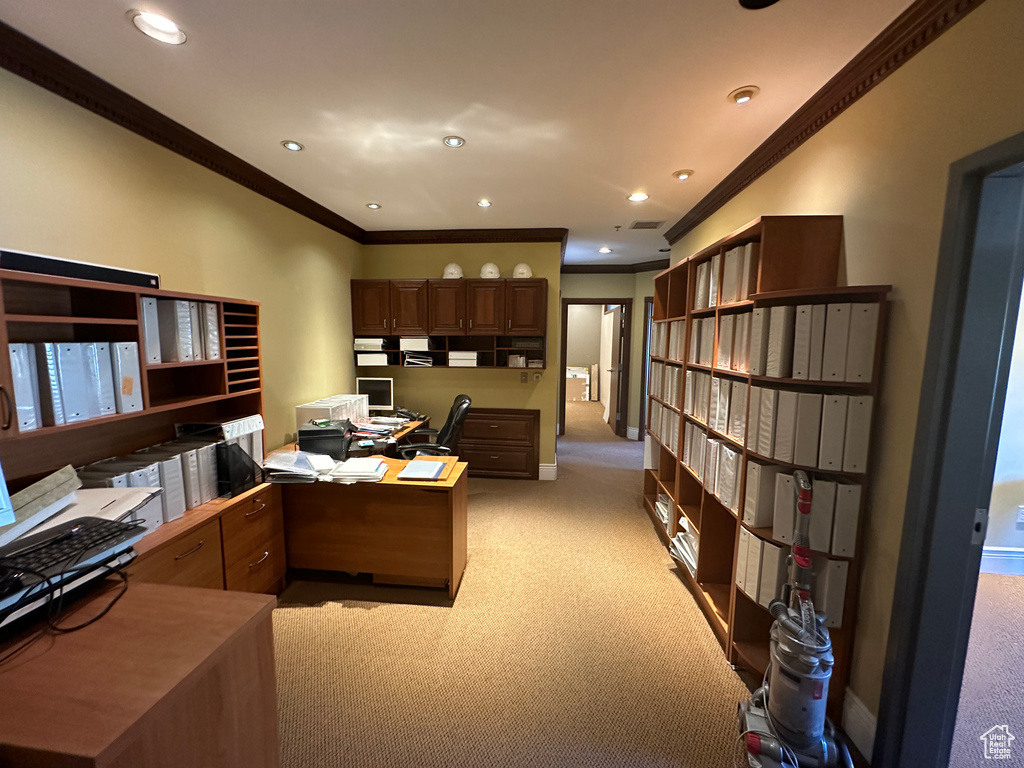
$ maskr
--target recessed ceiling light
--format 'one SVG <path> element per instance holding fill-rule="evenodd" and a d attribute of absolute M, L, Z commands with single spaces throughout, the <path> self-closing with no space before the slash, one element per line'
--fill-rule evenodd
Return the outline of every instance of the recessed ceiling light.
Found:
<path fill-rule="evenodd" d="M 684 181 L 691 177 L 694 173 L 694 171 L 690 169 L 686 169 L 682 170 L 679 170 L 673 173 L 673 177 L 680 181 Z"/>
<path fill-rule="evenodd" d="M 606 246 L 605 246 L 598 249 L 598 252 L 603 254 L 607 254 L 612 252 L 612 249 Z"/>
<path fill-rule="evenodd" d="M 444 137 L 443 141 L 446 146 L 453 148 L 457 148 L 462 147 L 465 143 L 465 139 L 461 137 L 453 135 Z"/>
<path fill-rule="evenodd" d="M 186 41 L 186 36 L 176 23 L 162 15 L 150 12 L 133 10 L 129 12 L 132 20 L 137 29 L 153 39 L 172 45 L 180 45 Z"/>
<path fill-rule="evenodd" d="M 728 97 L 729 99 L 739 105 L 746 104 L 759 94 L 760 88 L 754 85 L 747 85 L 737 89 L 730 93 Z"/>
<path fill-rule="evenodd" d="M 373 202 L 371 203 L 366 204 L 366 207 L 372 210 L 376 210 L 381 208 L 381 204 Z"/>
<path fill-rule="evenodd" d="M 281 141 L 281 145 L 285 148 L 290 151 L 296 152 L 300 151 L 304 149 L 304 145 L 300 143 L 290 140 Z"/>
<path fill-rule="evenodd" d="M 482 199 L 476 204 L 480 207 L 487 208 L 485 207 L 489 207 L 493 204 L 487 199 Z"/>
<path fill-rule="evenodd" d="M 647 200 L 649 196 L 646 193 L 637 191 L 629 195 L 627 199 L 632 202 L 641 202 Z"/>
<path fill-rule="evenodd" d="M 739 0 L 739 4 L 745 9 L 756 10 L 766 8 L 778 2 L 778 0 Z"/>

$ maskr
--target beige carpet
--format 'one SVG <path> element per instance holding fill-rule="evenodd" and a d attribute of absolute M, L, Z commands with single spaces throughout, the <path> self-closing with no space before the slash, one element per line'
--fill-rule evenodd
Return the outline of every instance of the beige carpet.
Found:
<path fill-rule="evenodd" d="M 615 437 L 600 419 L 600 404 L 569 403 L 567 434 L 559 443 L 557 482 L 470 480 L 468 546 L 471 559 L 454 605 L 429 590 L 382 590 L 376 602 L 345 599 L 347 586 L 296 583 L 281 600 L 326 601 L 309 607 L 281 607 L 274 614 L 283 761 L 284 768 L 406 766 L 683 766 L 687 768 L 730 766 L 736 737 L 735 708 L 749 693 L 731 668 L 641 507 L 642 444 Z M 419 595 L 426 604 L 394 602 Z M 356 594 L 373 594 L 377 587 L 358 587 Z"/>

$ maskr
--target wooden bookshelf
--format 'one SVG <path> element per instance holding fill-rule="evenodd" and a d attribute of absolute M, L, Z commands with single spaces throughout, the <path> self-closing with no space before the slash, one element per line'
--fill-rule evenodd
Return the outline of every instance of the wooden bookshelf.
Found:
<path fill-rule="evenodd" d="M 710 377 L 748 385 L 745 422 L 749 422 L 750 386 L 824 394 L 869 395 L 874 398 L 871 437 L 874 444 L 878 431 L 879 398 L 890 286 L 837 286 L 842 242 L 842 216 L 777 217 L 760 218 L 655 276 L 654 322 L 685 319 L 685 339 L 681 340 L 685 397 L 685 372 L 702 372 Z M 836 662 L 830 686 L 829 711 L 832 718 L 839 718 L 851 665 L 866 517 L 871 493 L 871 452 L 865 473 L 831 472 L 764 457 L 747 447 L 747 441 L 720 432 L 686 411 L 684 403 L 676 456 L 665 448 L 665 436 L 654 441 L 648 429 L 653 467 L 644 471 L 651 488 L 666 488 L 677 506 L 669 526 L 663 526 L 650 504 L 649 510 L 664 540 L 679 534 L 681 514 L 700 535 L 696 574 L 679 565 L 680 576 L 689 586 L 730 662 L 762 676 L 769 662 L 769 633 L 773 620 L 767 610 L 736 586 L 739 530 L 743 529 L 764 541 L 779 545 L 771 528 L 753 528 L 742 523 L 748 460 L 777 465 L 786 473 L 801 467 L 813 477 L 852 480 L 862 485 L 855 558 L 827 554 L 831 560 L 845 560 L 849 564 L 841 628 L 830 628 Z M 721 318 L 750 312 L 759 307 L 834 303 L 878 302 L 879 308 L 873 372 L 870 383 L 775 378 L 718 366 Z M 718 440 L 741 455 L 737 515 L 707 489 L 695 470 L 683 463 L 686 424 L 695 425 L 701 435 Z M 748 243 L 758 243 L 755 283 L 746 299 L 723 304 L 719 300 L 724 277 L 725 252 Z M 711 364 L 691 363 L 691 324 L 705 318 L 715 318 L 714 346 Z M 710 263 L 719 255 L 718 293 L 714 306 L 695 309 L 697 272 L 701 264 Z M 652 404 L 659 399 L 647 398 L 648 428 Z"/>

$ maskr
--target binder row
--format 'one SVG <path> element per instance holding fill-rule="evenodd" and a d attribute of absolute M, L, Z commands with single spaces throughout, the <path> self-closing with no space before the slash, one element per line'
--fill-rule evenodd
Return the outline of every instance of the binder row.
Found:
<path fill-rule="evenodd" d="M 704 479 L 705 461 L 707 449 L 707 436 L 703 430 L 691 422 L 685 422 L 684 430 L 683 462 L 697 477 L 703 483 Z"/>
<path fill-rule="evenodd" d="M 670 542 L 670 548 L 676 559 L 682 562 L 689 571 L 692 577 L 696 575 L 697 558 L 699 551 L 699 536 L 692 526 L 689 520 L 684 514 L 679 517 L 679 529 L 676 535 Z"/>
<path fill-rule="evenodd" d="M 664 444 L 673 455 L 678 454 L 679 413 L 663 406 L 656 401 L 651 401 L 650 432 Z"/>
<path fill-rule="evenodd" d="M 810 468 L 859 474 L 866 472 L 873 405 L 873 397 L 796 392 L 765 387 L 750 387 L 749 422 L 745 444 L 748 449 L 762 457 Z"/>
<path fill-rule="evenodd" d="M 724 442 L 713 438 L 706 438 L 707 444 L 705 452 L 707 465 L 704 474 L 704 487 L 709 491 L 728 509 L 735 514 L 739 515 L 742 457 L 742 453 Z"/>
<path fill-rule="evenodd" d="M 754 308 L 750 323 L 749 362 L 750 373 L 769 377 L 831 382 L 871 383 L 873 372 L 876 340 L 880 305 L 876 302 L 783 306 Z"/>
<path fill-rule="evenodd" d="M 673 321 L 669 325 L 669 340 L 667 356 L 668 359 L 683 362 L 683 354 L 685 346 L 686 332 L 686 319 Z"/>
<path fill-rule="evenodd" d="M 666 358 L 668 350 L 668 339 L 669 331 L 668 324 L 663 322 L 653 322 L 652 327 L 650 345 L 651 343 L 651 356 Z"/>
<path fill-rule="evenodd" d="M 19 432 L 28 432 L 44 426 L 56 426 L 115 414 L 141 411 L 143 407 L 137 342 L 44 342 L 9 344 L 15 406 Z"/>
<path fill-rule="evenodd" d="M 732 249 L 725 253 L 724 270 L 721 274 L 721 296 L 719 300 L 719 277 L 722 258 L 721 254 L 716 254 L 709 260 L 698 265 L 695 274 L 696 280 L 694 309 L 698 310 L 746 300 L 756 291 L 756 284 L 759 243 L 753 242 Z"/>
<path fill-rule="evenodd" d="M 142 297 L 141 301 L 146 360 L 150 365 L 165 362 L 182 362 L 198 360 L 216 360 L 221 358 L 221 347 L 218 308 L 216 303 Z"/>
<path fill-rule="evenodd" d="M 685 414 L 690 415 L 705 424 L 709 422 L 711 388 L 712 376 L 707 372 L 687 370 L 685 376 L 685 386 L 683 410 Z"/>
<path fill-rule="evenodd" d="M 746 411 L 748 388 L 746 383 L 728 379 L 712 378 L 711 383 L 707 426 L 719 433 L 732 437 L 742 444 L 744 440 L 746 427 Z"/>
<path fill-rule="evenodd" d="M 674 365 L 668 365 L 655 360 L 651 364 L 651 379 L 649 387 L 651 395 L 677 408 L 682 406 L 682 368 Z"/>
<path fill-rule="evenodd" d="M 715 317 L 694 319 L 690 332 L 691 336 L 688 362 L 711 367 L 713 361 L 715 330 Z"/>
<path fill-rule="evenodd" d="M 715 364 L 716 368 L 746 373 L 749 369 L 750 334 L 752 313 L 751 312 L 724 315 L 720 318 L 719 333 L 718 357 Z"/>

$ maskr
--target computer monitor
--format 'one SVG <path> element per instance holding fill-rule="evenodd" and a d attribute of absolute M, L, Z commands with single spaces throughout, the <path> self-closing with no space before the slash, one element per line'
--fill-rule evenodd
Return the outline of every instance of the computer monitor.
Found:
<path fill-rule="evenodd" d="M 393 378 L 380 378 L 356 377 L 356 393 L 368 395 L 368 406 L 370 410 L 382 410 L 389 411 L 394 409 L 393 386 Z"/>

